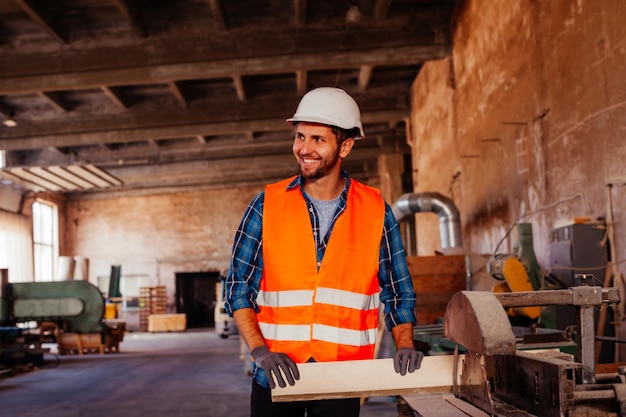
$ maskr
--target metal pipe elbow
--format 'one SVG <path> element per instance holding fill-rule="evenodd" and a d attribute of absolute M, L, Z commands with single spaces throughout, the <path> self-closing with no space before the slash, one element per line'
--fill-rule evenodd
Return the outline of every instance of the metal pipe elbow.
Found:
<path fill-rule="evenodd" d="M 439 222 L 441 241 L 443 249 L 462 247 L 462 237 L 459 210 L 451 199 L 437 192 L 425 192 L 421 193 L 411 193 L 403 194 L 392 206 L 392 211 L 398 223 L 410 215 L 421 212 L 432 212 L 438 215 Z"/>

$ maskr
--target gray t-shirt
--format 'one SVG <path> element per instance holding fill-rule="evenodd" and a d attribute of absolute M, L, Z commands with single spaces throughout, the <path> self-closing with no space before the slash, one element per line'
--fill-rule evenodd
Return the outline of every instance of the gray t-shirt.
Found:
<path fill-rule="evenodd" d="M 327 233 L 334 215 L 337 206 L 340 198 L 339 196 L 332 200 L 320 200 L 309 197 L 311 202 L 315 208 L 319 220 L 321 237 L 325 237 Z"/>

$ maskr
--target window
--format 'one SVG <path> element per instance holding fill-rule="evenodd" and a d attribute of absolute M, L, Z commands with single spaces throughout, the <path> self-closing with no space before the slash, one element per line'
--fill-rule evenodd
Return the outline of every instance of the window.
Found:
<path fill-rule="evenodd" d="M 58 256 L 58 211 L 56 206 L 52 203 L 41 200 L 37 200 L 33 205 L 32 209 L 33 215 L 33 242 L 34 262 L 35 282 L 54 281 L 56 260 Z"/>

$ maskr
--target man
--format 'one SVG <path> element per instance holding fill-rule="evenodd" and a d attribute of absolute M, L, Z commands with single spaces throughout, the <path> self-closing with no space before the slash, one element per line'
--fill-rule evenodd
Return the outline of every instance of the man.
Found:
<path fill-rule="evenodd" d="M 414 308 L 415 299 L 396 220 L 379 192 L 350 178 L 341 165 L 352 149 L 356 140 L 364 137 L 358 104 L 345 91 L 337 88 L 323 87 L 308 92 L 301 100 L 294 116 L 286 121 L 295 126 L 293 153 L 300 169 L 300 175 L 267 186 L 248 206 L 235 237 L 232 259 L 225 287 L 226 310 L 233 316 L 241 336 L 249 348 L 254 361 L 254 374 L 251 401 L 251 417 L 271 416 L 346 417 L 359 415 L 360 399 L 352 399 L 272 403 L 270 388 L 295 384 L 299 377 L 297 362 L 373 359 L 380 303 L 384 303 L 385 321 L 395 340 L 397 351 L 394 357 L 394 370 L 403 375 L 420 367 L 423 355 L 414 349 L 412 327 L 416 320 Z"/>

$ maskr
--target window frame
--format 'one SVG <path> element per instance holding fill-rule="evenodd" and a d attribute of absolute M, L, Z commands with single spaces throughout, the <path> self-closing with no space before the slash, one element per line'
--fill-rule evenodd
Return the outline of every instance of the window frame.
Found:
<path fill-rule="evenodd" d="M 32 209 L 32 223 L 33 261 L 33 274 L 35 282 L 47 282 L 56 281 L 56 277 L 57 261 L 59 253 L 59 230 L 58 207 L 56 203 L 43 199 L 38 198 L 33 202 Z M 45 273 L 46 269 L 49 271 L 48 279 Z M 43 259 L 44 255 L 47 259 Z M 47 212 L 44 212 L 44 207 Z"/>

